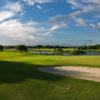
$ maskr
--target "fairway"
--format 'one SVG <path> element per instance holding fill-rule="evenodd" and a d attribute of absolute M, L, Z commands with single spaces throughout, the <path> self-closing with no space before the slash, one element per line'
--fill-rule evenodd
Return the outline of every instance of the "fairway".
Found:
<path fill-rule="evenodd" d="M 47 65 L 66 65 L 83 66 L 88 66 L 100 68 L 100 56 L 66 56 L 44 55 L 40 55 L 24 53 L 11 53 L 3 52 L 5 53 L 0 53 L 0 100 L 100 100 L 100 94 L 99 96 L 100 88 L 100 83 L 98 82 L 89 81 L 80 79 L 76 79 L 62 76 L 56 75 L 51 74 L 43 72 L 38 70 L 39 67 Z"/>

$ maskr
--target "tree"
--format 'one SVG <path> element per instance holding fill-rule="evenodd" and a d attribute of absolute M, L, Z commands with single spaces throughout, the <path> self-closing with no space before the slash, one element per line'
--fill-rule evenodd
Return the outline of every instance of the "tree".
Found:
<path fill-rule="evenodd" d="M 44 47 L 41 45 L 38 45 L 35 47 L 39 49 L 42 48 Z"/>
<path fill-rule="evenodd" d="M 97 49 L 100 49 L 100 44 L 96 44 L 95 47 L 97 47 Z"/>
<path fill-rule="evenodd" d="M 54 51 L 59 53 L 63 53 L 63 48 L 62 48 L 59 46 L 55 46 Z"/>
<path fill-rule="evenodd" d="M 49 50 L 50 46 L 49 45 L 45 45 L 47 46 L 44 46 L 44 48 L 48 48 Z"/>
<path fill-rule="evenodd" d="M 4 48 L 1 44 L 0 47 L 0 53 Z"/>
<path fill-rule="evenodd" d="M 83 50 L 87 50 L 87 46 L 86 45 L 82 47 Z"/>
<path fill-rule="evenodd" d="M 84 46 L 79 47 L 76 49 L 81 50 L 87 50 L 87 46 L 86 45 Z"/>
<path fill-rule="evenodd" d="M 8 46 L 4 46 L 4 49 L 7 53 L 7 49 L 10 48 Z"/>
<path fill-rule="evenodd" d="M 26 53 L 27 49 L 25 45 L 17 45 L 14 47 L 20 51 L 21 54 L 23 50 L 24 51 L 25 51 Z"/>
<path fill-rule="evenodd" d="M 99 49 L 95 46 L 88 46 L 87 50 L 88 49 L 92 49 L 95 50 Z"/>

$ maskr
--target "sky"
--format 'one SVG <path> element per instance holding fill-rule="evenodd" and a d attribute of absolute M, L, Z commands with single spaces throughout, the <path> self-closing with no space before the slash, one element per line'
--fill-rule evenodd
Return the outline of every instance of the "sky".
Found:
<path fill-rule="evenodd" d="M 16 45 L 20 44 L 31 45 L 55 45 L 70 46 L 74 46 L 89 45 L 100 44 L 100 0 L 0 0 L 0 44 L 5 45 Z"/>

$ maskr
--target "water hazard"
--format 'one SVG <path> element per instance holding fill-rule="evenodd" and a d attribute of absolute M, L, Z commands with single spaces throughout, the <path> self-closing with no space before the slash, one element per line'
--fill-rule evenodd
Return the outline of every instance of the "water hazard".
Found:
<path fill-rule="evenodd" d="M 29 53 L 39 54 L 40 55 L 63 55 L 65 56 L 70 55 L 74 55 L 70 53 L 57 53 L 45 51 L 29 51 Z M 86 53 L 84 54 L 76 54 L 79 55 L 100 55 L 100 52 L 94 51 L 86 51 Z"/>

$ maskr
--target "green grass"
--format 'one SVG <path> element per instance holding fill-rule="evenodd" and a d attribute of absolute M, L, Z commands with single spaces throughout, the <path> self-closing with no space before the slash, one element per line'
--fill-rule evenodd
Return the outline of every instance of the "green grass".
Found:
<path fill-rule="evenodd" d="M 44 51 L 55 52 L 54 49 L 43 49 L 45 48 L 37 49 L 32 49 L 30 48 L 27 50 L 32 51 Z M 64 52 L 69 51 L 73 51 L 75 49 L 73 48 L 66 48 L 68 49 L 64 48 L 63 50 Z"/>
<path fill-rule="evenodd" d="M 28 51 L 44 51 L 55 52 L 54 49 L 48 49 L 42 48 L 40 49 L 36 48 L 32 49 L 34 48 L 28 48 Z M 74 51 L 74 48 L 64 48 L 63 50 L 64 52 L 69 51 Z M 13 48 L 14 49 L 7 49 L 7 52 L 19 52 L 19 51 Z M 100 52 L 100 50 L 97 50 L 90 49 L 86 50 L 81 50 L 84 51 L 94 51 L 97 52 L 95 51 Z M 6 51 L 5 49 L 4 51 Z M 77 51 L 77 48 L 76 49 Z"/>
<path fill-rule="evenodd" d="M 100 67 L 100 56 L 60 56 L 48 55 L 50 56 L 44 55 L 40 55 L 24 53 L 19 53 L 3 52 L 5 53 L 0 53 L 0 100 L 100 100 L 100 94 L 99 96 L 100 88 L 100 83 L 98 82 L 89 81 L 85 80 L 71 78 L 55 75 L 39 71 L 37 68 L 40 66 L 49 65 L 80 65 L 85 66 Z M 67 86 L 68 88 L 70 84 L 70 88 L 71 89 L 67 90 Z"/>

